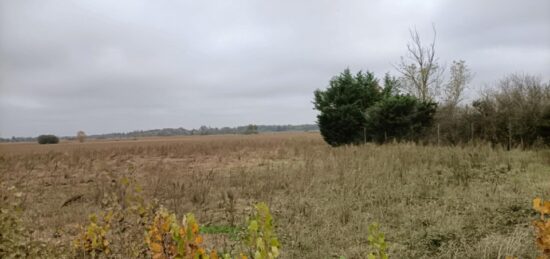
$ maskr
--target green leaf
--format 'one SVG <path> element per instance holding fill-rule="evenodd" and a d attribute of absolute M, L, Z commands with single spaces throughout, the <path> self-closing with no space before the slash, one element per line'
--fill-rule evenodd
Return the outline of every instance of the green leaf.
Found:
<path fill-rule="evenodd" d="M 258 231 L 258 222 L 256 220 L 252 220 L 251 222 L 250 220 L 249 228 L 248 226 L 249 231 L 256 232 Z"/>

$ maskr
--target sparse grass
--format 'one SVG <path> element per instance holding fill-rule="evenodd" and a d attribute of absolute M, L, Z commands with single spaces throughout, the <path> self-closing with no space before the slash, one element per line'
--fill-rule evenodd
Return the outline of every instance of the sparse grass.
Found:
<path fill-rule="evenodd" d="M 200 231 L 201 234 L 223 234 L 228 235 L 228 237 L 232 240 L 238 240 L 238 234 L 243 231 L 243 228 L 239 228 L 231 226 L 225 225 L 210 225 L 208 226 L 201 226 Z"/>
<path fill-rule="evenodd" d="M 101 211 L 108 193 L 119 193 L 121 198 L 128 191 L 112 180 L 123 178 L 134 179 L 148 201 L 156 201 L 180 216 L 191 211 L 204 226 L 205 243 L 230 243 L 231 232 L 244 222 L 253 204 L 264 200 L 272 210 L 282 248 L 281 258 L 363 258 L 371 252 L 368 239 L 369 225 L 374 222 L 378 223 L 387 243 L 389 258 L 502 258 L 506 255 L 533 259 L 536 255 L 535 237 L 531 221 L 538 216 L 531 207 L 533 197 L 550 198 L 550 150 L 529 151 L 493 149 L 485 145 L 461 147 L 439 147 L 402 144 L 351 146 L 331 148 L 316 133 L 302 134 L 265 134 L 246 136 L 214 136 L 110 142 L 63 143 L 53 146 L 40 146 L 36 144 L 0 144 L 0 168 L 1 190 L 13 185 L 22 193 L 23 223 L 34 230 L 31 238 L 61 247 L 66 246 L 78 235 L 81 225 L 86 224 L 89 215 Z M 66 201 L 79 195 L 83 197 L 62 206 Z"/>

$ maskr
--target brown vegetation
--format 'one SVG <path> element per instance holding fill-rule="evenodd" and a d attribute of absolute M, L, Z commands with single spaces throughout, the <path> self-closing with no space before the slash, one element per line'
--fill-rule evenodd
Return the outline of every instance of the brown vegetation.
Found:
<path fill-rule="evenodd" d="M 208 230 L 204 235 L 205 244 L 231 250 L 238 235 L 232 231 L 241 227 L 254 204 L 263 201 L 272 209 L 281 246 L 281 258 L 326 258 L 331 257 L 362 258 L 370 252 L 368 237 L 369 225 L 376 221 L 385 235 L 390 258 L 502 258 L 506 255 L 532 259 L 536 254 L 535 234 L 531 222 L 538 217 L 531 207 L 533 197 L 548 197 L 550 193 L 550 150 L 529 151 L 494 149 L 484 145 L 461 147 L 439 147 L 398 144 L 329 147 L 316 133 L 266 134 L 242 136 L 203 136 L 111 142 L 90 141 L 78 145 L 68 142 L 45 146 L 34 144 L 0 144 L 0 190 L 5 191 L 14 186 L 22 200 L 23 212 L 21 216 L 24 225 L 32 229 L 31 238 L 66 250 L 87 222 L 89 215 L 100 212 L 108 201 L 122 196 L 128 191 L 118 183 L 123 177 L 136 182 L 146 200 L 160 204 L 180 217 L 191 211 Z M 113 251 L 124 251 L 121 241 L 111 245 Z M 128 235 L 139 235 L 134 231 L 129 231 Z"/>

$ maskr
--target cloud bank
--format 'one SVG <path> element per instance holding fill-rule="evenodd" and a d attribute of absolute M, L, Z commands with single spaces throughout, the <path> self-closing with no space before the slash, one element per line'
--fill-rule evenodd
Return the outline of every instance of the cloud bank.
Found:
<path fill-rule="evenodd" d="M 476 75 L 472 84 L 473 88 L 496 81 L 508 73 L 521 72 L 539 75 L 546 80 L 550 79 L 550 4 L 548 0 L 475 1 L 359 1 L 141 1 L 137 0 L 93 1 L 22 0 L 0 2 L 0 137 L 33 136 L 45 133 L 73 136 L 79 129 L 91 134 L 167 127 L 232 126 L 247 124 L 291 124 L 314 123 L 316 114 L 311 103 L 313 90 L 327 86 L 329 79 L 347 67 L 353 70 L 372 70 L 381 78 L 385 72 L 396 74 L 393 66 L 405 52 L 410 28 L 416 27 L 423 38 L 430 41 L 432 22 L 437 28 L 437 50 L 441 62 L 449 64 L 454 60 L 464 59 Z"/>

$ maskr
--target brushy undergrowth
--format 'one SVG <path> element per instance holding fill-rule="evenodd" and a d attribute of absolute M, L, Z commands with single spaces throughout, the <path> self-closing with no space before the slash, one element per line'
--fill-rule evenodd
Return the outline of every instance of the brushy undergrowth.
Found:
<path fill-rule="evenodd" d="M 0 191 L 0 258 L 63 258 L 68 257 L 68 250 L 63 246 L 55 247 L 48 243 L 36 240 L 31 236 L 37 229 L 25 227 L 22 221 L 22 207 L 21 207 L 23 192 L 18 192 L 16 188 L 12 186 L 4 190 Z M 40 226 L 34 226 L 37 228 Z"/>
<path fill-rule="evenodd" d="M 381 257 L 383 246 L 388 258 L 504 258 L 508 256 L 520 258 L 534 258 L 540 255 L 535 240 L 539 234 L 531 222 L 539 218 L 532 206 L 534 197 L 550 198 L 550 150 L 506 150 L 481 144 L 458 147 L 422 146 L 404 143 L 400 144 L 349 146 L 329 148 L 317 134 L 244 136 L 192 138 L 179 141 L 150 141 L 98 143 L 89 142 L 79 145 L 32 146 L 26 152 L 21 145 L 11 150 L 0 150 L 0 191 L 14 185 L 20 196 L 20 210 L 15 217 L 28 231 L 26 240 L 54 247 L 53 251 L 71 251 L 73 242 L 91 222 L 88 216 L 96 214 L 96 243 L 101 243 L 102 228 L 106 227 L 105 217 L 114 212 L 104 236 L 108 241 L 110 256 L 123 254 L 138 257 L 152 256 L 144 236 L 161 205 L 170 214 L 178 215 L 176 222 L 183 227 L 182 216 L 193 211 L 196 220 L 203 223 L 199 230 L 206 253 L 214 249 L 221 254 L 228 252 L 248 252 L 243 244 L 255 204 L 265 200 L 276 220 L 280 258 L 364 258 L 370 254 Z M 372 225 L 378 223 L 378 233 L 384 233 L 382 246 L 380 235 L 373 234 Z"/>
<path fill-rule="evenodd" d="M 214 247 L 209 249 L 205 246 L 198 222 L 192 213 L 186 213 L 180 223 L 176 214 L 169 211 L 157 202 L 151 203 L 145 202 L 141 195 L 141 188 L 132 184 L 136 181 L 123 177 L 117 180 L 113 179 L 112 183 L 123 189 L 104 195 L 108 198 L 104 204 L 105 209 L 99 215 L 91 214 L 88 225 L 81 228 L 81 232 L 73 242 L 73 255 L 77 257 L 96 258 L 106 257 L 111 258 L 125 257 L 134 258 L 148 258 L 163 259 L 174 258 L 189 259 L 196 258 L 200 259 L 233 258 L 276 259 L 279 255 L 280 245 L 275 233 L 272 216 L 268 207 L 265 203 L 259 203 L 254 206 L 255 210 L 248 222 L 246 232 L 242 230 L 242 238 L 235 240 L 240 241 L 241 245 L 229 251 L 217 251 L 220 249 Z M 142 237 L 139 232 L 146 232 Z"/>

